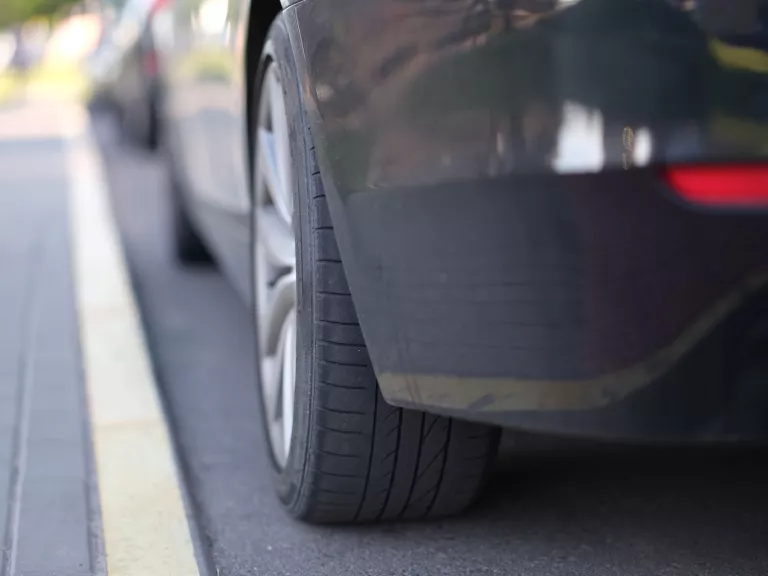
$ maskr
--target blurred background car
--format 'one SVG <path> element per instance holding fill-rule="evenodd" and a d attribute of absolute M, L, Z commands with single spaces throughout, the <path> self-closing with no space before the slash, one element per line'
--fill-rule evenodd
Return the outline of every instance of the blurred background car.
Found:
<path fill-rule="evenodd" d="M 127 140 L 152 151 L 158 146 L 160 127 L 159 118 L 161 91 L 153 24 L 153 17 L 167 0 L 128 0 L 120 9 L 115 23 L 104 36 L 101 43 L 89 60 L 88 66 L 93 83 L 93 102 L 99 104 L 105 104 L 113 109 L 118 116 L 123 133 Z"/>
<path fill-rule="evenodd" d="M 10 63 L 10 67 L 19 72 L 24 72 L 30 69 L 39 59 L 41 55 L 41 44 L 45 44 L 42 38 L 38 27 L 32 28 L 28 26 L 22 27 L 21 26 L 14 29 L 13 33 L 14 41 L 13 46 L 14 48 Z"/>

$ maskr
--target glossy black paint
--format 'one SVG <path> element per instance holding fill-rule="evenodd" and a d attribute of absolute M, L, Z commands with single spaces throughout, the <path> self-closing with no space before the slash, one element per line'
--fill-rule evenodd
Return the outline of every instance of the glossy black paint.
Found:
<path fill-rule="evenodd" d="M 384 395 L 391 402 L 509 425 L 594 435 L 637 437 L 760 437 L 768 433 L 768 400 L 761 384 L 768 382 L 765 288 L 768 277 L 768 217 L 765 212 L 717 213 L 681 203 L 662 182 L 655 168 L 670 163 L 764 161 L 768 150 L 768 63 L 765 2 L 743 0 L 676 2 L 669 0 L 496 0 L 305 0 L 287 9 L 327 192 L 349 282 Z"/>

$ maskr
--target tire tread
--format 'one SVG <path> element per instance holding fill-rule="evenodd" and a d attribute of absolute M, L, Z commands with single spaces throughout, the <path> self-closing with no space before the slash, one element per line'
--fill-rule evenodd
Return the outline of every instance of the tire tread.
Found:
<path fill-rule="evenodd" d="M 448 418 L 391 406 L 384 401 L 374 374 L 345 275 L 315 154 L 312 147 L 309 151 L 312 177 L 310 196 L 310 225 L 316 264 L 313 269 L 315 342 L 314 367 L 316 382 L 315 416 L 310 433 L 314 440 L 313 463 L 307 475 L 299 516 L 318 523 L 341 523 L 438 517 L 459 512 L 471 504 L 480 493 L 495 455 L 499 432 L 493 428 L 465 423 Z"/>

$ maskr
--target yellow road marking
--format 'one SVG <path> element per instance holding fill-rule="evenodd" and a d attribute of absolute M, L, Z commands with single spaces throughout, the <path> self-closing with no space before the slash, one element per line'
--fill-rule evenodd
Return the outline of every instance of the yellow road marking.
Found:
<path fill-rule="evenodd" d="M 73 262 L 84 371 L 96 463 L 108 575 L 113 576 L 195 576 L 199 575 L 170 438 L 149 360 L 147 348 L 111 210 L 99 156 L 94 146 L 87 118 L 82 109 L 72 107 L 62 119 L 70 136 L 68 159 Z"/>

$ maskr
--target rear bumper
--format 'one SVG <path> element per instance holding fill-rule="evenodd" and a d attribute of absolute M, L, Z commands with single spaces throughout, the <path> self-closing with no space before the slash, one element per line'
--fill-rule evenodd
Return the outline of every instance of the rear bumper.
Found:
<path fill-rule="evenodd" d="M 506 425 L 593 436 L 681 438 L 760 437 L 768 432 L 768 247 L 768 215 L 706 212 L 677 202 L 649 171 L 591 175 L 518 177 L 353 195 L 346 206 L 347 230 L 353 249 L 347 268 L 358 311 L 384 396 L 389 402 Z"/>
<path fill-rule="evenodd" d="M 503 425 L 601 437 L 690 439 L 766 437 L 768 430 L 768 400 L 755 380 L 765 382 L 768 257 L 768 215 L 761 213 L 713 213 L 685 205 L 664 187 L 651 167 L 683 163 L 766 162 L 766 76 L 728 66 L 712 55 L 711 41 L 717 34 L 667 2 L 624 0 L 585 0 L 520 21 L 512 3 L 410 3 L 393 0 L 310 0 L 288 8 L 293 41 L 333 222 L 355 304 L 383 393 L 389 402 Z"/>

